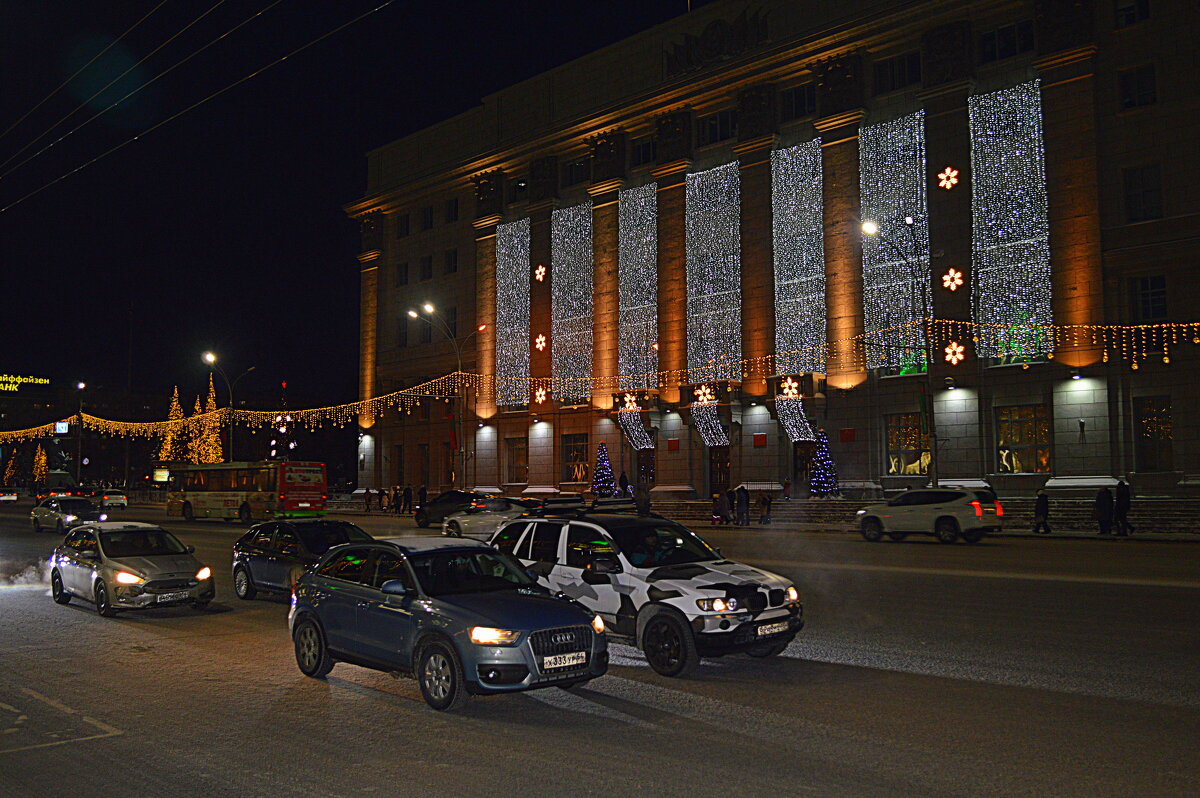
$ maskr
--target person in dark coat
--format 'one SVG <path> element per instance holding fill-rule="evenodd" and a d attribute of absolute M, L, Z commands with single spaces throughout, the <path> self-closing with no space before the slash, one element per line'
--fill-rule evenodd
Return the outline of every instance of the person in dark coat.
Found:
<path fill-rule="evenodd" d="M 405 485 L 402 494 L 402 505 L 401 512 L 405 514 L 412 514 L 413 510 L 413 491 L 411 485 Z"/>
<path fill-rule="evenodd" d="M 759 523 L 764 525 L 771 523 L 771 512 L 772 500 L 770 496 L 764 493 L 760 497 L 757 504 L 759 512 Z"/>
<path fill-rule="evenodd" d="M 737 518 L 736 524 L 740 526 L 744 526 L 749 525 L 750 521 L 749 508 L 750 505 L 749 494 L 744 485 L 737 487 L 736 496 Z"/>
<path fill-rule="evenodd" d="M 1099 534 L 1104 535 L 1110 534 L 1114 515 L 1114 503 L 1112 491 L 1106 486 L 1099 490 L 1095 500 L 1094 515 L 1099 527 Z"/>
<path fill-rule="evenodd" d="M 717 492 L 712 495 L 712 525 L 725 525 L 728 521 L 728 502 L 724 493 Z"/>
<path fill-rule="evenodd" d="M 627 476 L 623 470 L 619 477 L 618 484 L 621 497 L 628 496 L 630 492 L 629 488 L 630 484 Z"/>
<path fill-rule="evenodd" d="M 790 479 L 785 479 L 783 483 L 783 491 L 782 495 L 783 501 L 790 501 L 792 497 L 792 484 Z"/>
<path fill-rule="evenodd" d="M 417 507 L 424 507 L 427 501 L 428 492 L 425 485 L 421 485 L 417 492 Z"/>
<path fill-rule="evenodd" d="M 385 512 L 387 509 L 387 500 L 388 496 L 386 488 L 382 488 L 377 492 L 378 508 L 381 512 Z"/>
<path fill-rule="evenodd" d="M 1131 507 L 1131 488 L 1124 480 L 1119 480 L 1115 494 L 1114 517 L 1117 536 L 1127 536 L 1133 529 L 1127 517 Z"/>
<path fill-rule="evenodd" d="M 1052 531 L 1048 522 L 1049 500 L 1047 495 L 1044 490 L 1038 489 L 1034 510 L 1034 519 L 1033 534 L 1037 534 L 1041 533 L 1048 534 Z"/>
<path fill-rule="evenodd" d="M 728 523 L 734 523 L 736 519 L 735 515 L 737 498 L 734 489 L 730 488 L 725 493 L 726 504 L 725 507 L 725 517 Z"/>
<path fill-rule="evenodd" d="M 371 508 L 372 492 L 370 488 L 366 488 L 364 491 L 364 508 L 365 512 L 369 514 Z"/>

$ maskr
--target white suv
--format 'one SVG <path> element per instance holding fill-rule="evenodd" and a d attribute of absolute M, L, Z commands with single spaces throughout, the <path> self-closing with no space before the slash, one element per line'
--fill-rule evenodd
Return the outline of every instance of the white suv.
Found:
<path fill-rule="evenodd" d="M 879 541 L 885 534 L 896 542 L 913 533 L 931 534 L 944 543 L 953 543 L 960 537 L 968 543 L 976 543 L 988 533 L 998 532 L 1002 527 L 1003 509 L 995 495 L 988 491 L 953 488 L 908 490 L 885 503 L 870 505 L 857 512 L 862 536 L 869 541 Z"/>
<path fill-rule="evenodd" d="M 572 598 L 604 619 L 609 637 L 639 646 L 653 669 L 664 677 L 691 673 L 701 657 L 743 652 L 756 657 L 770 657 L 782 652 L 805 624 L 800 596 L 790 579 L 727 559 L 687 528 L 667 519 L 612 512 L 557 511 L 547 508 L 544 515 L 518 519 L 501 528 L 491 539 L 491 544 L 521 561 L 543 586 Z"/>

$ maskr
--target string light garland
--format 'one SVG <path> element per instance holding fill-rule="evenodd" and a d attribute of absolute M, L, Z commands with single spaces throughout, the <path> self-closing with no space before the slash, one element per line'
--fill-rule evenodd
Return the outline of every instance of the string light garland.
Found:
<path fill-rule="evenodd" d="M 811 142 L 771 152 L 773 245 L 774 261 L 776 336 L 776 370 L 789 373 L 824 372 L 823 345 L 826 335 L 825 292 L 825 265 L 823 242 L 823 190 L 821 140 L 817 139 Z M 809 357 L 781 353 L 800 353 Z"/>
<path fill-rule="evenodd" d="M 552 348 L 552 375 L 565 386 L 556 395 L 565 402 L 590 398 L 590 384 L 593 344 L 593 291 L 594 273 L 592 223 L 592 202 L 554 210 L 551 215 L 551 260 L 554 276 L 551 286 Z"/>
<path fill-rule="evenodd" d="M 619 314 L 618 369 L 622 375 L 631 375 L 619 383 L 619 389 L 647 390 L 656 387 L 654 376 L 658 371 L 657 340 L 657 184 L 652 184 L 624 190 L 618 194 L 618 274 Z"/>
<path fill-rule="evenodd" d="M 525 404 L 529 395 L 530 355 L 527 343 L 530 331 L 530 264 L 531 224 L 529 218 L 497 225 L 496 252 L 496 327 L 495 332 L 496 402 L 504 407 Z"/>
<path fill-rule="evenodd" d="M 629 445 L 635 450 L 640 451 L 654 448 L 654 443 L 647 430 L 640 409 L 635 406 L 631 409 L 627 407 L 620 410 L 617 415 L 618 422 Z"/>
<path fill-rule="evenodd" d="M 868 368 L 898 368 L 926 349 L 924 327 L 911 323 L 929 315 L 926 309 L 932 306 L 925 170 L 924 111 L 893 120 L 860 128 L 860 190 L 863 219 L 876 223 L 878 233 L 864 236 L 862 256 L 864 329 L 869 336 L 890 329 L 897 333 L 881 346 L 867 347 L 866 356 Z"/>
<path fill-rule="evenodd" d="M 742 376 L 741 356 L 740 227 L 740 175 L 739 162 L 735 161 L 706 171 L 689 174 L 686 179 L 685 236 L 687 287 L 687 365 L 692 383 L 707 380 L 740 380 Z"/>
<path fill-rule="evenodd" d="M 972 188 L 973 307 L 975 321 L 1003 325 L 999 334 L 981 334 L 975 349 L 979 357 L 1000 357 L 1011 363 L 1036 358 L 1054 351 L 1052 339 L 1035 331 L 1048 330 L 1053 321 L 1047 185 L 1045 172 L 1040 81 L 1036 80 L 1007 89 L 968 98 L 971 148 Z"/>
<path fill-rule="evenodd" d="M 814 431 L 804 411 L 802 398 L 798 395 L 778 394 L 775 398 L 777 415 L 782 426 L 789 439 L 792 443 L 801 442 L 810 442 L 816 440 Z"/>
<path fill-rule="evenodd" d="M 943 287 L 952 292 L 964 284 L 963 273 L 951 267 L 942 277 Z"/>
<path fill-rule="evenodd" d="M 780 385 L 781 395 L 785 398 L 796 398 L 800 396 L 799 389 L 799 383 L 789 375 L 781 381 Z"/>
<path fill-rule="evenodd" d="M 718 403 L 714 401 L 702 402 L 698 401 L 691 404 L 691 413 L 692 421 L 706 446 L 728 446 L 730 442 L 726 431 L 721 422 L 718 409 Z"/>

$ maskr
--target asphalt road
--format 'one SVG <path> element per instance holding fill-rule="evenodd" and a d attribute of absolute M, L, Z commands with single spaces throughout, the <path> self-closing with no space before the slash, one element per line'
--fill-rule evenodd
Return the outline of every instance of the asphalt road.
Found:
<path fill-rule="evenodd" d="M 655 675 L 635 649 L 616 645 L 610 674 L 572 695 L 555 689 L 473 700 L 456 716 L 428 710 L 414 682 L 340 664 L 325 682 L 304 678 L 296 668 L 286 627 L 286 600 L 239 601 L 232 595 L 227 564 L 237 527 L 216 522 L 166 523 L 218 573 L 218 597 L 209 610 L 170 609 L 103 619 L 78 599 L 65 608 L 52 603 L 40 563 L 58 538 L 31 533 L 24 506 L 0 512 L 0 796 L 135 794 L 142 796 L 551 795 L 1195 795 L 1200 778 L 1200 543 L 999 538 L 973 547 L 921 541 L 869 544 L 854 535 L 700 530 L 727 555 L 789 575 L 803 590 L 808 626 L 785 654 L 768 662 L 737 655 L 705 663 L 696 679 L 670 680 Z M 411 523 L 361 515 L 354 519 L 376 535 L 412 531 Z M 129 516 L 161 521 L 159 513 L 133 510 Z"/>

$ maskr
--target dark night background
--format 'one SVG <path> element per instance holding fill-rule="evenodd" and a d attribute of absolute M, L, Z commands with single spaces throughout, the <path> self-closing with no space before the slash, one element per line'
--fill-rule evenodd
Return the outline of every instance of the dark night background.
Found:
<path fill-rule="evenodd" d="M 12 203 L 152 125 L 385 1 L 268 0 L 123 0 L 25 0 L 0 4 L 1 131 L 9 126 L 151 9 L 161 6 L 112 50 L 0 140 L 0 162 L 8 159 L 87 97 L 209 9 L 217 8 L 29 150 L 0 169 L 0 239 L 3 273 L 0 371 L 124 389 L 131 318 L 133 335 L 133 391 L 163 394 L 177 383 L 186 399 L 202 390 L 208 375 L 199 353 L 210 348 L 219 353 L 231 377 L 250 366 L 258 367 L 237 389 L 248 406 L 268 405 L 286 379 L 293 407 L 356 400 L 359 232 L 340 209 L 365 191 L 365 152 L 473 106 L 482 96 L 685 12 L 686 0 L 666 2 L 396 2 L 13 207 Z M 268 6 L 264 14 L 20 168 L 15 165 L 139 85 Z"/>

